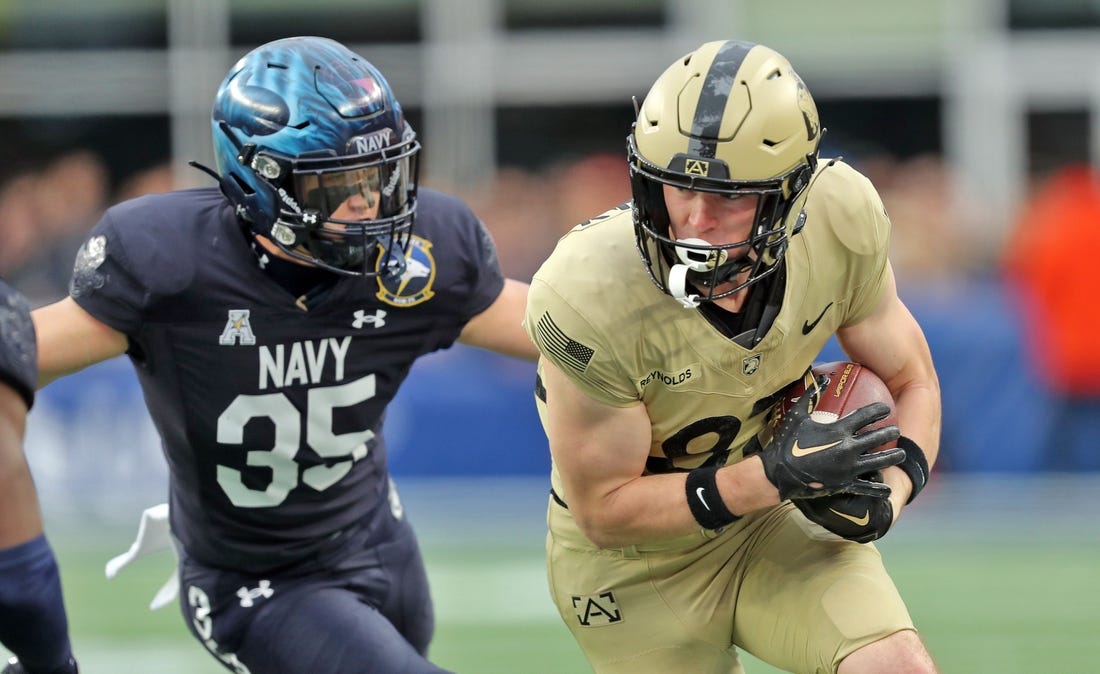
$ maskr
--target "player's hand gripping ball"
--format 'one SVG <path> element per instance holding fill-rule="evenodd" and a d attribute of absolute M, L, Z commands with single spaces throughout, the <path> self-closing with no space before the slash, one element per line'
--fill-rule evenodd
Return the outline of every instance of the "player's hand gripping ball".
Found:
<path fill-rule="evenodd" d="M 818 524 L 833 533 L 844 538 L 861 543 L 865 543 L 880 539 L 888 532 L 893 522 L 893 506 L 887 497 L 859 495 L 842 493 L 817 498 L 797 499 L 793 502 L 806 518 Z M 877 472 L 864 478 L 881 482 L 881 472 Z"/>
<path fill-rule="evenodd" d="M 791 385 L 780 402 L 773 419 L 773 425 L 779 424 L 797 400 L 803 396 L 809 386 L 811 394 L 816 398 L 811 415 L 812 419 L 821 423 L 829 423 L 869 404 L 877 402 L 886 404 L 889 408 L 888 415 L 867 425 L 864 430 L 872 430 L 897 425 L 897 416 L 894 399 L 886 385 L 873 371 L 855 362 L 838 361 L 816 365 L 801 379 Z M 871 450 L 876 451 L 897 447 L 896 437 Z"/>
<path fill-rule="evenodd" d="M 876 380 L 874 375 L 853 363 L 842 367 L 824 366 L 821 372 L 810 373 L 784 396 L 777 411 L 774 435 L 760 451 L 765 473 L 784 499 L 805 499 L 840 493 L 886 497 L 891 489 L 879 480 L 870 479 L 874 473 L 905 460 L 905 451 L 885 446 L 896 443 L 899 429 L 889 421 L 894 408 L 888 390 L 883 387 L 889 402 L 864 397 L 867 392 L 859 382 L 867 373 Z"/>
<path fill-rule="evenodd" d="M 864 427 L 868 430 L 896 425 L 897 417 L 894 401 L 884 382 L 870 370 L 852 362 L 834 362 L 817 366 L 802 380 L 793 385 L 784 398 L 777 415 L 781 419 L 789 410 L 794 402 L 804 394 L 808 384 L 817 401 L 811 417 L 823 422 L 838 419 L 861 407 L 876 402 L 888 405 L 891 410 L 887 416 Z M 807 518 L 841 537 L 863 543 L 879 539 L 886 534 L 893 522 L 893 509 L 887 493 L 880 495 L 864 495 L 843 493 L 807 499 L 797 499 L 793 502 Z M 860 476 L 866 480 L 882 483 L 881 470 Z M 870 450 L 875 452 L 896 447 L 897 443 L 896 438 Z"/>

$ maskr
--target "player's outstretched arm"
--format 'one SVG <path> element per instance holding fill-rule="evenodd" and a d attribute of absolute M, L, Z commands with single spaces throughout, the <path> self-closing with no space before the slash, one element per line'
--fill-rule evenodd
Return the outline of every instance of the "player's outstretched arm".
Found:
<path fill-rule="evenodd" d="M 38 363 L 38 386 L 42 387 L 55 379 L 124 353 L 128 347 L 127 337 L 93 317 L 69 297 L 31 312 L 37 335 Z"/>
<path fill-rule="evenodd" d="M 459 341 L 468 345 L 483 348 L 519 358 L 534 361 L 538 359 L 538 350 L 522 326 L 528 294 L 528 284 L 511 279 L 506 279 L 503 290 L 494 302 L 485 310 L 471 319 L 460 334 Z"/>

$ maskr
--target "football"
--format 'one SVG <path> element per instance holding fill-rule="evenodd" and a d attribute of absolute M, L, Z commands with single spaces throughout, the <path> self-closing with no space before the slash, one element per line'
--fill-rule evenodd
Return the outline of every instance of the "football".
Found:
<path fill-rule="evenodd" d="M 885 383 L 871 370 L 855 362 L 839 361 L 814 365 L 812 369 L 813 376 L 820 382 L 825 382 L 818 401 L 811 415 L 814 420 L 820 423 L 830 423 L 865 405 L 875 402 L 883 402 L 890 406 L 892 412 L 884 419 L 866 426 L 864 430 L 872 430 L 882 427 L 897 424 L 897 414 L 893 398 Z M 806 390 L 808 376 L 791 384 L 780 403 L 774 424 L 778 424 L 793 404 Z M 891 441 L 879 447 L 875 451 L 896 447 L 896 441 Z"/>

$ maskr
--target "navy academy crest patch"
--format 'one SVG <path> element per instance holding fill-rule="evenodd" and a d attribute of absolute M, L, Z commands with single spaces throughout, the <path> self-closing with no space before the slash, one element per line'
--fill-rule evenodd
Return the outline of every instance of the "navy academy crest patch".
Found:
<path fill-rule="evenodd" d="M 376 296 L 385 303 L 400 307 L 410 307 L 426 301 L 434 295 L 432 287 L 436 274 L 436 266 L 431 251 L 432 246 L 431 242 L 413 234 L 406 257 L 406 269 L 400 277 L 392 278 L 377 277 L 379 290 Z"/>

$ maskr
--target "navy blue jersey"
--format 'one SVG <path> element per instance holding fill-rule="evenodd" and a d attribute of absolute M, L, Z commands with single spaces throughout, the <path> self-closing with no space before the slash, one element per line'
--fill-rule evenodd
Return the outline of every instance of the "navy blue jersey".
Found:
<path fill-rule="evenodd" d="M 0 278 L 0 382 L 8 385 L 21 394 L 29 407 L 33 404 L 37 378 L 37 356 L 34 327 L 30 317 L 29 307 L 24 297 Z"/>
<path fill-rule="evenodd" d="M 381 427 L 384 412 L 416 358 L 452 344 L 467 321 L 494 302 L 504 283 L 491 239 L 476 216 L 457 198 L 423 189 L 405 274 L 391 281 L 344 276 L 315 297 L 296 298 L 262 271 L 229 202 L 212 188 L 145 196 L 116 206 L 107 212 L 78 254 L 70 291 L 76 302 L 99 320 L 129 336 L 129 351 L 170 467 L 171 527 L 191 558 L 211 566 L 261 572 L 306 565 L 327 541 L 359 522 L 386 498 L 387 466 Z"/>

